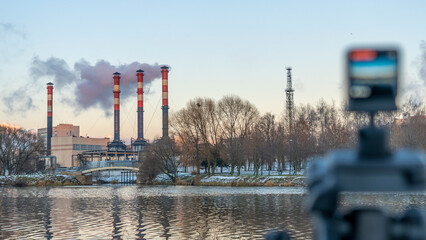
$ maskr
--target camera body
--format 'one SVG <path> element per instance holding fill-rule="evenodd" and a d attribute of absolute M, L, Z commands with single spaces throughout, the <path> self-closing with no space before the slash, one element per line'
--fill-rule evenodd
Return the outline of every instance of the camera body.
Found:
<path fill-rule="evenodd" d="M 347 82 L 348 86 L 347 90 L 348 98 L 348 110 L 353 111 L 360 111 L 373 112 L 383 110 L 397 110 L 395 102 L 397 93 L 399 69 L 398 50 L 395 48 L 387 49 L 359 48 L 349 49 L 346 55 L 347 61 Z"/>
<path fill-rule="evenodd" d="M 308 203 L 309 209 L 315 220 L 316 238 L 322 240 L 354 239 L 358 240 L 413 239 L 426 239 L 426 217 L 424 211 L 419 209 L 409 209 L 400 217 L 387 216 L 382 210 L 375 208 L 357 208 L 343 214 L 339 211 L 338 206 L 339 193 L 347 191 L 361 192 L 425 191 L 426 185 L 426 167 L 425 156 L 420 152 L 408 150 L 391 151 L 388 142 L 387 130 L 374 127 L 374 115 L 377 111 L 388 110 L 396 110 L 395 100 L 397 93 L 399 65 L 397 48 L 386 49 L 359 48 L 349 50 L 347 54 L 347 75 L 348 111 L 362 111 L 370 113 L 370 126 L 360 130 L 359 135 L 359 148 L 355 150 L 335 150 L 324 157 L 313 162 L 308 168 L 308 186 L 309 192 Z"/>
<path fill-rule="evenodd" d="M 360 151 L 348 150 L 339 150 L 330 153 L 322 159 L 317 159 L 308 169 L 308 183 L 309 191 L 308 206 L 313 216 L 316 229 L 316 239 L 322 240 L 339 239 L 374 240 L 401 239 L 426 239 L 426 216 L 424 210 L 418 209 L 409 209 L 401 217 L 389 216 L 380 209 L 368 207 L 353 209 L 346 213 L 341 213 L 338 209 L 339 192 L 383 192 L 424 191 L 426 186 L 426 168 L 424 156 L 421 152 L 406 150 L 399 150 L 389 154 L 370 156 L 363 156 Z"/>

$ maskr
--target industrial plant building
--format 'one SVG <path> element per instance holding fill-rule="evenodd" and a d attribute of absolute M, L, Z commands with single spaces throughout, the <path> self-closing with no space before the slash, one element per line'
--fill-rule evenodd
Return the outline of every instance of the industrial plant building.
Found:
<path fill-rule="evenodd" d="M 96 151 L 106 150 L 109 138 L 96 138 L 84 137 L 80 136 L 79 126 L 75 126 L 71 124 L 60 124 L 52 128 L 51 149 L 51 155 L 56 157 L 56 163 L 57 167 L 73 167 L 79 164 L 73 161 L 73 156 L 80 154 L 86 151 L 91 151 L 98 150 Z M 47 138 L 47 128 L 38 129 L 38 137 L 45 139 Z"/>
<path fill-rule="evenodd" d="M 78 137 L 79 135 L 79 126 L 74 126 L 71 124 L 59 124 L 59 125 L 52 127 L 52 137 L 57 136 L 71 136 Z M 45 147 L 47 147 L 47 128 L 41 128 L 37 130 L 37 134 L 39 139 L 43 139 L 44 144 L 45 142 Z"/>

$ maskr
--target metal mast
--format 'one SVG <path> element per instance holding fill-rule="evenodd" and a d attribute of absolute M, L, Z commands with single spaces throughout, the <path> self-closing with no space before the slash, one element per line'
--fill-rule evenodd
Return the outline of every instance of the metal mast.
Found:
<path fill-rule="evenodd" d="M 290 138 L 292 138 L 293 137 L 294 125 L 293 126 L 294 120 L 294 102 L 293 97 L 294 93 L 294 89 L 292 86 L 291 72 L 292 68 L 290 67 L 286 67 L 287 73 L 287 87 L 285 91 L 286 93 L 286 107 L 288 120 L 289 124 L 289 128 Z"/>

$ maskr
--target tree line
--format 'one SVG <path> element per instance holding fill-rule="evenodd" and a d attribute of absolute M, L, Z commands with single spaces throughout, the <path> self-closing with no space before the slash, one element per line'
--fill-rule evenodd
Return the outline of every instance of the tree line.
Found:
<path fill-rule="evenodd" d="M 273 170 L 280 172 L 288 171 L 295 173 L 301 170 L 307 161 L 336 148 L 352 148 L 356 146 L 358 130 L 369 123 L 369 117 L 366 113 L 350 112 L 346 110 L 344 105 L 340 106 L 320 100 L 315 104 L 302 104 L 294 107 L 293 131 L 289 132 L 290 122 L 285 111 L 280 117 L 270 113 L 260 114 L 257 108 L 250 102 L 234 95 L 224 97 L 218 101 L 208 98 L 196 98 L 188 102 L 186 106 L 172 115 L 170 119 L 170 139 L 158 139 L 147 147 L 147 155 L 164 173 L 171 174 L 175 173 L 178 167 L 195 167 L 195 174 L 200 174 L 202 169 L 208 174 L 213 174 L 224 167 L 230 168 L 230 173 L 239 175 L 241 169 L 250 170 L 256 175 Z M 390 140 L 392 148 L 403 147 L 426 149 L 426 136 L 425 105 L 410 99 L 402 107 L 399 111 L 387 112 L 379 112 L 375 118 L 375 125 L 386 127 L 390 130 Z M 402 119 L 396 120 L 400 116 L 406 116 Z M 170 178 L 178 178 L 176 174 Z"/>
<path fill-rule="evenodd" d="M 193 167 L 196 174 L 200 174 L 203 168 L 206 174 L 214 174 L 226 167 L 230 169 L 230 173 L 239 175 L 242 169 L 252 171 L 255 175 L 274 170 L 280 172 L 288 171 L 295 173 L 301 170 L 307 161 L 336 148 L 351 148 L 356 146 L 358 130 L 368 124 L 369 116 L 364 113 L 349 112 L 342 106 L 320 100 L 314 105 L 308 104 L 295 106 L 294 112 L 293 131 L 289 131 L 289 120 L 284 112 L 280 117 L 270 113 L 261 114 L 253 104 L 234 95 L 228 95 L 217 101 L 209 98 L 196 98 L 188 102 L 186 106 L 172 115 L 170 121 L 170 138 L 156 140 L 147 146 L 141 157 L 142 161 L 141 171 L 150 171 L 152 176 L 162 171 L 173 180 L 177 178 L 178 169 Z M 426 150 L 426 106 L 409 98 L 399 111 L 378 113 L 375 119 L 375 125 L 387 127 L 390 131 L 391 148 L 405 147 Z M 38 158 L 45 149 L 42 139 L 38 139 L 35 134 L 24 129 L 0 125 L 0 175 L 30 172 L 37 168 Z"/>

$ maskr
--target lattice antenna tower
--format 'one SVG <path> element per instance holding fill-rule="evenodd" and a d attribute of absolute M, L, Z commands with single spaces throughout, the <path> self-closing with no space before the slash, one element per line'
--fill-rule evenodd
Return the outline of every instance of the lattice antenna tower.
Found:
<path fill-rule="evenodd" d="M 289 123 L 289 132 L 291 137 L 293 136 L 294 124 L 293 126 L 294 120 L 294 100 L 293 98 L 295 89 L 292 87 L 292 77 L 291 72 L 292 68 L 290 67 L 286 67 L 287 73 L 287 87 L 285 91 L 286 93 L 286 103 L 287 115 Z"/>

